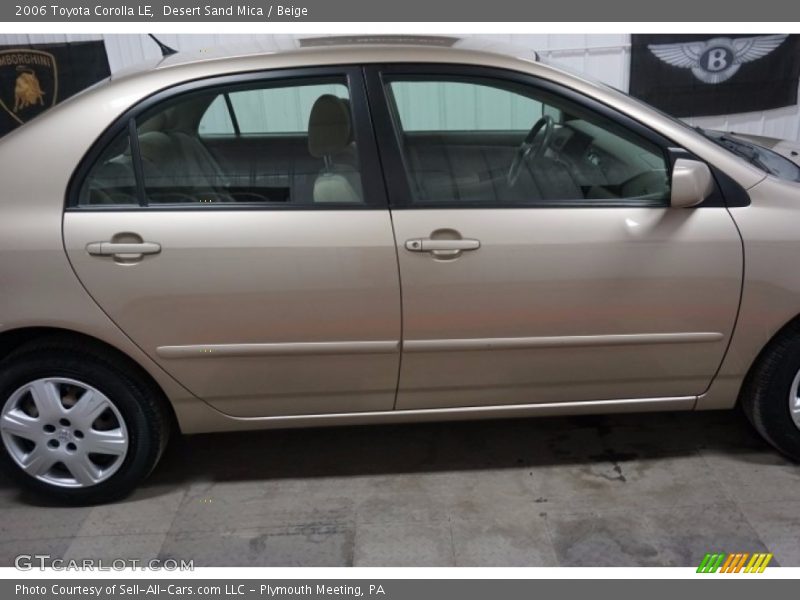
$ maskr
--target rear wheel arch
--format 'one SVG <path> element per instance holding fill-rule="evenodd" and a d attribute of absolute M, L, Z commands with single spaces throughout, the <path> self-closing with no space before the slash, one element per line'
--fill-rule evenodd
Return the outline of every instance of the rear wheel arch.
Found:
<path fill-rule="evenodd" d="M 79 346 L 104 356 L 112 362 L 127 369 L 135 376 L 148 386 L 161 404 L 173 428 L 177 426 L 178 421 L 173 407 L 162 387 L 143 366 L 129 355 L 111 344 L 93 336 L 72 330 L 54 327 L 24 327 L 0 332 L 0 370 L 4 360 L 8 357 L 35 345 L 60 346 Z"/>

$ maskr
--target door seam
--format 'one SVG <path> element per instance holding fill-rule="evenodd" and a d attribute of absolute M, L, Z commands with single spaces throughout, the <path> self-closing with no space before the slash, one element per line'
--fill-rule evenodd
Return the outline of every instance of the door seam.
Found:
<path fill-rule="evenodd" d="M 380 168 L 380 178 L 384 187 L 386 202 L 386 208 L 389 218 L 395 252 L 398 285 L 400 317 L 399 348 L 399 355 L 394 400 L 392 407 L 392 411 L 396 410 L 398 400 L 403 361 L 403 350 L 405 330 L 404 323 L 403 286 L 402 275 L 400 267 L 399 248 L 390 200 L 390 193 L 386 176 L 385 163 L 380 144 L 377 138 L 373 107 L 373 98 L 369 92 L 368 78 L 371 76 L 366 67 L 361 66 L 361 90 L 366 99 L 367 111 L 371 127 L 371 133 Z"/>

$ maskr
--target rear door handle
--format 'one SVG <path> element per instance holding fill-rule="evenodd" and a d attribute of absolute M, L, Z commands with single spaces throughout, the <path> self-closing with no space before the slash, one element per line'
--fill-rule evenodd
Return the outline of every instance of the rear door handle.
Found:
<path fill-rule="evenodd" d="M 405 245 L 407 250 L 414 252 L 429 252 L 440 255 L 448 255 L 457 254 L 463 251 L 470 251 L 480 249 L 480 241 L 476 239 L 426 239 L 413 239 L 407 240 Z"/>
<path fill-rule="evenodd" d="M 105 242 L 95 242 L 87 244 L 86 249 L 89 254 L 95 256 L 118 256 L 126 258 L 135 258 L 147 254 L 157 254 L 161 252 L 161 245 L 154 242 L 124 243 Z"/>

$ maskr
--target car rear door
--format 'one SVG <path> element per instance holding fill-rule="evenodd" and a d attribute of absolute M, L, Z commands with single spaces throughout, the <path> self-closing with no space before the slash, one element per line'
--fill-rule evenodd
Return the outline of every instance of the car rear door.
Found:
<path fill-rule="evenodd" d="M 670 209 L 668 184 L 671 161 L 667 140 L 593 100 L 525 75 L 477 67 L 393 65 L 370 69 L 368 87 L 387 177 L 401 273 L 403 316 L 403 353 L 397 409 L 589 402 L 648 399 L 689 406 L 708 387 L 723 357 L 735 323 L 743 271 L 741 239 L 719 196 L 693 209 Z M 536 121 L 545 123 L 514 184 L 509 174 L 517 149 Z M 552 135 L 543 153 L 538 145 L 550 126 Z"/>
<path fill-rule="evenodd" d="M 104 136 L 77 172 L 64 218 L 64 243 L 75 272 L 94 299 L 135 343 L 189 390 L 223 412 L 240 417 L 384 410 L 393 408 L 399 366 L 400 306 L 396 251 L 360 71 L 351 67 L 259 73 L 195 82 L 162 92 L 129 112 Z"/>

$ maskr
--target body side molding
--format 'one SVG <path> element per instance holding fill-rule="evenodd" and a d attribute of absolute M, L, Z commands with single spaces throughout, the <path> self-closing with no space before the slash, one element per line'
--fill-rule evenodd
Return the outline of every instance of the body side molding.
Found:
<path fill-rule="evenodd" d="M 724 334 L 717 332 L 688 332 L 686 333 L 663 333 L 641 334 L 561 336 L 505 338 L 453 339 L 429 340 L 408 340 L 403 342 L 403 351 L 410 352 L 471 351 L 563 347 L 578 347 L 662 344 L 714 342 L 723 340 Z"/>
<path fill-rule="evenodd" d="M 400 341 L 347 341 L 343 342 L 276 343 L 215 344 L 209 345 L 161 346 L 156 351 L 160 357 L 169 359 L 188 358 L 243 357 L 342 354 L 389 354 L 398 352 L 400 347 Z"/>
<path fill-rule="evenodd" d="M 724 334 L 717 332 L 690 332 L 686 333 L 669 333 L 569 336 L 422 340 L 409 340 L 402 342 L 402 350 L 408 352 L 472 351 L 560 347 L 608 346 L 715 342 L 724 339 Z M 187 358 L 242 357 L 302 355 L 349 354 L 386 354 L 398 352 L 401 347 L 401 341 L 348 341 L 297 343 L 261 343 L 161 346 L 156 349 L 158 356 L 169 359 Z"/>

